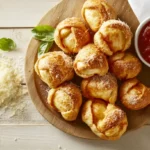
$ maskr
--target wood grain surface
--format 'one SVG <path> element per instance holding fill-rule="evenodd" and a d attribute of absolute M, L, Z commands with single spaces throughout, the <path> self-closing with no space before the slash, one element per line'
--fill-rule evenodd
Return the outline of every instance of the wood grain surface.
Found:
<path fill-rule="evenodd" d="M 43 15 L 44 14 L 50 9 L 52 8 L 62 0 L 18 0 L 0 0 L 0 17 L 1 19 L 0 24 L 0 28 L 25 28 L 34 27 L 39 21 Z"/>
<path fill-rule="evenodd" d="M 145 126 L 147 127 L 142 128 L 137 131 L 132 132 L 125 135 L 119 140 L 114 142 L 115 141 L 94 140 L 87 140 L 68 135 L 62 132 L 56 128 L 51 125 L 47 126 L 19 126 L 15 125 L 17 126 L 10 126 L 12 127 L 5 126 L 1 126 L 0 131 L 0 138 L 1 140 L 0 145 L 0 149 L 3 150 L 149 150 L 149 138 L 150 132 L 149 127 Z"/>
<path fill-rule="evenodd" d="M 78 122 L 69 123 L 65 121 L 61 118 L 59 114 L 55 114 L 49 110 L 46 104 L 47 93 L 43 92 L 43 88 L 47 88 L 46 87 L 36 75 L 33 68 L 34 68 L 34 64 L 36 60 L 36 56 L 38 47 L 39 46 L 39 42 L 33 39 L 32 39 L 29 45 L 26 56 L 25 69 L 26 80 L 28 87 L 29 92 L 34 103 L 37 108 L 42 115 L 53 125 L 65 132 L 75 136 L 90 139 L 98 139 L 90 130 L 86 125 L 82 123 L 80 119 L 76 121 Z M 40 24 L 48 24 L 54 27 L 56 27 L 57 24 L 64 19 L 68 17 L 76 16 L 77 17 L 81 17 L 80 13 L 81 9 L 82 6 L 85 0 L 64 0 L 48 12 L 43 18 L 40 22 Z M 111 5 L 115 8 L 118 14 L 119 19 L 120 19 L 128 23 L 134 33 L 139 23 L 128 3 L 127 0 L 108 0 Z M 147 123 L 150 114 L 150 110 L 148 107 L 144 109 L 139 111 L 132 111 L 126 110 L 128 115 L 129 125 L 129 126 L 128 130 L 132 130 L 140 127 Z M 150 71 L 147 67 L 143 66 L 143 68 L 142 72 L 139 76 L 139 79 L 144 83 L 150 86 L 149 80 L 148 76 L 150 75 Z M 134 48 L 132 43 L 131 50 L 133 52 L 134 52 Z"/>

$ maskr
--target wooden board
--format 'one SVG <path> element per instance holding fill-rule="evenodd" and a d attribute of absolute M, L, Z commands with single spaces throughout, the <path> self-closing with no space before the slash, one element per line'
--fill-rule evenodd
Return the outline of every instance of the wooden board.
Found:
<path fill-rule="evenodd" d="M 26 80 L 28 87 L 29 92 L 34 103 L 39 112 L 52 124 L 61 130 L 72 135 L 79 137 L 90 139 L 98 139 L 98 137 L 93 134 L 87 126 L 83 123 L 82 122 L 80 118 L 80 114 L 76 122 L 67 122 L 57 113 L 49 110 L 46 103 L 47 96 L 47 92 L 46 91 L 47 87 L 37 76 L 34 71 L 34 64 L 36 60 L 37 51 L 39 44 L 39 42 L 33 39 L 32 39 L 29 45 L 26 56 L 25 69 Z M 64 0 L 52 9 L 44 16 L 40 22 L 40 24 L 48 24 L 54 27 L 56 27 L 57 24 L 64 19 L 68 17 L 76 16 L 77 17 L 81 17 L 80 11 L 83 4 L 85 0 Z M 128 23 L 134 33 L 139 23 L 130 6 L 129 5 L 127 0 L 108 0 L 108 1 L 116 10 L 120 19 Z M 129 123 L 128 131 L 138 128 L 146 124 L 150 117 L 149 118 L 150 112 L 150 108 L 148 107 L 144 109 L 139 111 L 134 111 L 124 110 L 127 112 Z M 150 74 L 150 70 L 145 66 L 143 66 L 143 70 L 141 74 L 139 75 L 139 79 L 144 83 L 150 86 L 149 78 L 148 78 Z M 134 51 L 134 47 L 132 43 L 131 50 L 133 53 Z"/>

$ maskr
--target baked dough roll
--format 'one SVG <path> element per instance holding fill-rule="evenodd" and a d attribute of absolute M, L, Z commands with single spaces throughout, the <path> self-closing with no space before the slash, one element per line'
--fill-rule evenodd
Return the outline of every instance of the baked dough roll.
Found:
<path fill-rule="evenodd" d="M 109 58 L 109 66 L 112 73 L 114 73 L 117 78 L 122 80 L 123 79 L 128 79 L 136 77 L 140 72 L 142 68 L 142 65 L 139 59 L 135 56 L 130 53 L 128 53 L 120 52 L 115 54 Z"/>
<path fill-rule="evenodd" d="M 104 22 L 100 28 L 96 33 L 94 36 L 94 42 L 97 47 L 105 54 L 110 56 L 119 51 L 123 52 L 123 51 L 127 50 L 130 46 L 131 45 L 132 33 L 128 25 L 125 23 L 121 21 L 117 20 L 109 20 L 105 22 Z"/>
<path fill-rule="evenodd" d="M 63 50 L 66 53 L 71 54 L 78 53 L 79 50 L 90 41 L 90 35 L 88 30 L 85 26 L 83 22 L 78 18 L 72 17 L 74 18 L 68 18 L 59 23 L 56 28 L 54 35 L 54 39 L 59 48 Z"/>
<path fill-rule="evenodd" d="M 104 101 L 98 100 L 89 100 L 84 104 L 82 112 L 82 119 L 91 129 L 94 133 L 102 139 L 107 140 L 116 140 L 120 138 L 126 130 L 128 125 L 127 117 L 125 112 L 118 107 L 112 104 L 106 103 Z"/>
<path fill-rule="evenodd" d="M 72 58 L 68 56 L 61 51 L 54 51 L 56 52 L 52 52 L 46 53 L 40 56 L 37 61 L 35 65 L 35 70 L 37 74 L 41 79 L 44 82 L 51 88 L 55 88 L 56 87 L 62 83 L 64 82 L 72 79 L 74 75 L 73 64 Z"/>
<path fill-rule="evenodd" d="M 80 107 L 82 103 L 82 97 L 81 93 L 79 89 L 75 84 L 66 82 L 68 83 L 64 83 L 60 86 L 55 89 L 52 89 L 49 91 L 47 101 L 51 108 L 52 108 L 58 112 L 60 112 L 63 118 L 68 121 L 72 121 L 76 120 L 77 117 L 79 112 Z"/>
<path fill-rule="evenodd" d="M 129 109 L 134 110 L 139 110 L 149 105 L 150 103 L 150 89 L 148 88 L 137 80 L 135 77 L 134 79 L 130 79 L 124 82 L 121 87 L 120 90 L 120 100 L 122 101 L 123 105 Z"/>
<path fill-rule="evenodd" d="M 100 52 L 94 44 L 89 44 L 85 46 L 79 51 L 79 52 L 76 56 L 76 58 L 75 58 L 73 66 L 74 66 L 74 69 L 77 75 L 83 78 L 87 78 L 93 76 L 95 74 L 101 75 L 101 76 L 105 75 L 108 71 L 108 63 L 105 55 L 104 54 Z"/>
<path fill-rule="evenodd" d="M 91 30 L 95 32 L 98 31 L 98 30 L 102 24 L 104 22 L 111 19 L 116 19 L 117 17 L 116 12 L 114 10 L 106 1 L 102 0 L 86 0 L 84 4 L 82 10 L 82 16 L 87 23 L 91 29 Z"/>
<path fill-rule="evenodd" d="M 82 80 L 81 84 L 81 88 L 83 96 L 90 99 L 91 98 L 98 98 L 106 101 L 113 104 L 116 102 L 118 90 L 118 86 L 116 78 L 109 73 L 104 76 L 95 75 L 89 78 L 85 79 Z"/>

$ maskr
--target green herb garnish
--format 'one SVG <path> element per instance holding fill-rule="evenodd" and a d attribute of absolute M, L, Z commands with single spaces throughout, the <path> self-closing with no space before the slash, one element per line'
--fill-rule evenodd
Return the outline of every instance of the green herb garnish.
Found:
<path fill-rule="evenodd" d="M 12 39 L 8 38 L 1 38 L 0 41 L 0 49 L 4 51 L 10 51 L 15 49 L 16 48 L 16 44 Z"/>
<path fill-rule="evenodd" d="M 41 43 L 38 49 L 38 56 L 42 55 L 43 54 L 48 52 L 51 48 L 53 44 L 53 42 L 41 42 Z"/>
<path fill-rule="evenodd" d="M 42 55 L 43 54 L 48 52 L 51 48 L 54 42 L 54 36 L 55 28 L 52 27 L 48 25 L 39 25 L 32 29 L 32 33 L 34 34 L 34 38 L 40 41 L 41 41 L 41 43 L 38 49 L 38 56 Z"/>
<path fill-rule="evenodd" d="M 34 36 L 37 40 L 49 42 L 54 41 L 54 33 L 55 29 L 52 27 L 48 25 L 40 25 L 32 29 L 32 34 L 33 32 Z"/>

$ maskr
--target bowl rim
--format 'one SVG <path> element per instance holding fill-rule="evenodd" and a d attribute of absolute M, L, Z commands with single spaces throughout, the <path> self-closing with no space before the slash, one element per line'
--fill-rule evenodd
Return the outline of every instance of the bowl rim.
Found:
<path fill-rule="evenodd" d="M 143 21 L 141 22 L 137 29 L 135 33 L 134 43 L 136 52 L 141 61 L 147 66 L 150 67 L 150 63 L 147 62 L 143 57 L 140 52 L 138 45 L 138 41 L 139 35 L 143 27 L 144 26 L 150 21 L 150 17 L 147 18 Z"/>

